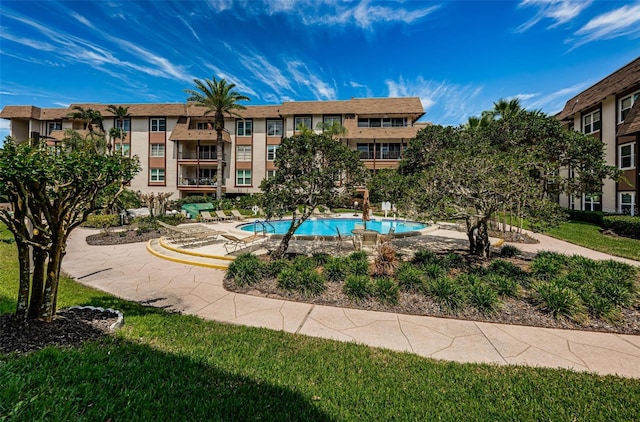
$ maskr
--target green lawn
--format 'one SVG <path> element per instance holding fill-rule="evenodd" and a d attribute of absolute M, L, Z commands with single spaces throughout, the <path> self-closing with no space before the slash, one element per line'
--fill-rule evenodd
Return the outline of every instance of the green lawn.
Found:
<path fill-rule="evenodd" d="M 598 251 L 621 257 L 640 261 L 640 240 L 633 239 L 622 237 L 617 237 L 607 236 L 602 234 L 598 225 L 582 222 L 572 222 L 567 222 L 556 228 L 552 229 L 544 234 Z"/>
<path fill-rule="evenodd" d="M 62 350 L 51 348 L 22 357 L 0 355 L 0 420 L 222 420 L 479 420 L 617 420 L 640 420 L 640 381 L 551 369 L 450 363 L 425 359 L 414 355 L 268 330 L 216 323 L 127 302 L 64 279 L 60 289 L 60 307 L 76 304 L 114 307 L 124 312 L 126 324 L 114 338 L 72 349 Z M 0 313 L 12 312 L 15 306 L 17 265 L 14 245 L 0 242 Z"/>

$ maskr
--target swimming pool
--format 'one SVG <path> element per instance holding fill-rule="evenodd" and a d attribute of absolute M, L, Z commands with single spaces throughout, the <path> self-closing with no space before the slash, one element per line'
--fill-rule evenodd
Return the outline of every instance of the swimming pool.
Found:
<path fill-rule="evenodd" d="M 296 235 L 327 236 L 333 236 L 337 235 L 337 229 L 343 235 L 351 236 L 351 231 L 358 225 L 364 224 L 360 218 L 315 218 L 306 220 L 295 232 Z M 382 234 L 388 233 L 389 229 L 393 227 L 396 233 L 414 232 L 426 228 L 427 224 L 409 221 L 387 220 L 372 220 L 367 222 L 367 229 L 376 231 Z M 265 224 L 268 229 L 268 233 L 277 234 L 286 234 L 291 223 L 291 220 L 273 220 Z M 263 229 L 262 223 L 254 223 L 239 226 L 240 230 L 251 232 L 257 231 L 262 233 Z"/>

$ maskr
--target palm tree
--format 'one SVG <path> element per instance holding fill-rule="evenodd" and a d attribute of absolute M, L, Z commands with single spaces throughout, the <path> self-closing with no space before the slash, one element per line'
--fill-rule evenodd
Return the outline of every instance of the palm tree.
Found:
<path fill-rule="evenodd" d="M 120 123 L 119 129 L 120 151 L 122 152 L 123 143 L 126 136 L 126 132 L 124 126 L 124 119 L 130 116 L 128 112 L 129 107 L 109 105 L 106 109 L 113 114 L 117 119 Z"/>
<path fill-rule="evenodd" d="M 472 131 L 477 129 L 486 128 L 492 119 L 487 113 L 488 112 L 483 112 L 480 117 L 472 116 L 468 118 L 468 122 L 465 124 L 465 128 L 472 130 Z"/>
<path fill-rule="evenodd" d="M 94 139 L 95 132 L 93 124 L 96 124 L 101 132 L 104 132 L 103 122 L 103 118 L 100 111 L 94 110 L 89 108 L 85 110 L 82 106 L 76 105 L 72 107 L 73 111 L 66 116 L 73 119 L 82 120 L 84 123 L 84 129 L 87 129 L 92 139 Z"/>
<path fill-rule="evenodd" d="M 231 116 L 242 118 L 235 110 L 246 109 L 238 101 L 250 101 L 250 98 L 241 94 L 234 90 L 236 85 L 228 82 L 224 79 L 217 80 L 214 76 L 212 80 L 203 80 L 193 79 L 197 89 L 186 89 L 185 92 L 190 95 L 187 101 L 207 108 L 204 114 L 214 113 L 214 128 L 217 133 L 217 145 L 216 150 L 218 158 L 217 173 L 217 182 L 216 197 L 219 201 L 222 197 L 223 174 L 222 163 L 224 147 L 223 138 L 224 122 L 225 114 Z"/>
<path fill-rule="evenodd" d="M 520 102 L 520 98 L 514 98 L 510 100 L 502 99 L 501 98 L 498 102 L 494 102 L 494 107 L 492 110 L 486 111 L 482 113 L 483 117 L 487 116 L 492 119 L 503 119 L 515 116 L 524 110 Z"/>

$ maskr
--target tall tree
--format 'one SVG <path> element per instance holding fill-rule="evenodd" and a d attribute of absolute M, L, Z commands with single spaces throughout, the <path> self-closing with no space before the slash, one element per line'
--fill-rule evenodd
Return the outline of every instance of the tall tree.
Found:
<path fill-rule="evenodd" d="M 498 102 L 494 102 L 494 107 L 490 110 L 482 112 L 482 117 L 487 117 L 491 119 L 501 119 L 513 117 L 520 113 L 523 109 L 519 98 L 514 98 L 510 100 L 502 99 L 501 98 Z"/>
<path fill-rule="evenodd" d="M 126 136 L 126 132 L 124 123 L 125 119 L 130 116 L 128 111 L 130 107 L 110 105 L 106 109 L 113 114 L 116 118 L 120 125 L 115 127 L 120 130 L 117 131 L 118 138 L 120 139 L 120 152 L 123 152 L 122 148 L 123 148 L 124 139 Z M 114 134 L 116 133 L 114 130 Z"/>
<path fill-rule="evenodd" d="M 84 109 L 82 106 L 76 105 L 71 108 L 75 111 L 71 112 L 66 116 L 73 119 L 82 120 L 84 125 L 84 129 L 88 130 L 90 138 L 95 141 L 100 135 L 104 133 L 103 119 L 102 115 L 100 111 L 91 109 L 92 108 Z M 97 125 L 99 132 L 97 135 L 94 125 Z"/>
<path fill-rule="evenodd" d="M 319 206 L 331 205 L 338 200 L 341 195 L 351 195 L 354 187 L 363 185 L 366 175 L 366 171 L 356 152 L 325 134 L 306 133 L 282 139 L 275 162 L 277 169 L 274 177 L 264 180 L 260 186 L 263 192 L 263 205 L 267 218 L 284 216 L 288 213 L 292 215 L 291 223 L 278 248 L 272 254 L 272 258 L 279 258 L 283 256 L 296 229 L 311 216 L 314 209 Z"/>
<path fill-rule="evenodd" d="M 17 244 L 20 267 L 18 301 L 16 312 L 17 318 L 25 323 L 30 317 L 50 321 L 55 313 L 61 263 L 65 253 L 67 239 L 71 232 L 83 222 L 89 214 L 101 206 L 98 200 L 102 191 L 115 183 L 119 187 L 118 192 L 122 191 L 123 185 L 129 182 L 139 170 L 138 160 L 118 155 L 108 155 L 99 153 L 94 140 L 88 138 L 82 139 L 75 135 L 70 143 L 65 139 L 61 144 L 53 148 L 43 144 L 26 142 L 18 144 L 9 137 L 0 149 L 0 189 L 15 209 L 13 214 L 5 210 L 0 211 L 0 219 L 13 234 Z M 28 247 L 33 247 L 33 271 L 31 276 L 31 264 Z"/>
<path fill-rule="evenodd" d="M 220 200 L 222 197 L 223 173 L 222 163 L 224 158 L 224 152 L 223 131 L 225 127 L 224 119 L 226 115 L 242 118 L 235 110 L 246 109 L 239 101 L 250 101 L 250 98 L 235 91 L 236 84 L 229 83 L 224 79 L 217 80 L 214 76 L 212 80 L 203 80 L 193 79 L 197 89 L 186 89 L 185 92 L 190 95 L 188 101 L 201 106 L 206 107 L 205 115 L 214 113 L 214 128 L 217 133 L 217 156 L 218 160 L 217 169 L 217 180 L 216 199 Z"/>

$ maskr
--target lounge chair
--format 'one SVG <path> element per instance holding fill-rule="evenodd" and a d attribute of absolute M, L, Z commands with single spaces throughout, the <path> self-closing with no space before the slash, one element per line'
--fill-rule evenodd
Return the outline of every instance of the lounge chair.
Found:
<path fill-rule="evenodd" d="M 173 226 L 160 221 L 157 221 L 159 225 L 166 229 L 167 233 L 167 237 L 171 242 L 188 246 L 192 246 L 196 244 L 208 242 L 216 240 L 218 236 L 224 233 L 223 231 L 213 230 L 203 226 L 183 227 Z"/>
<path fill-rule="evenodd" d="M 260 234 L 256 234 L 240 238 L 230 234 L 221 234 L 226 240 L 224 244 L 225 249 L 227 252 L 227 254 L 234 252 L 245 247 L 252 247 L 254 243 L 267 238 Z"/>
<path fill-rule="evenodd" d="M 369 247 L 374 248 L 378 245 L 378 241 L 379 233 L 369 230 L 365 230 L 355 241 L 355 246 L 357 250 L 361 250 Z"/>
<path fill-rule="evenodd" d="M 337 242 L 336 246 L 338 251 L 339 251 L 343 248 L 342 247 L 343 242 L 348 240 L 349 239 L 342 235 L 338 227 L 336 227 L 337 236 L 336 237 Z"/>
<path fill-rule="evenodd" d="M 200 211 L 201 221 L 206 223 L 207 222 L 215 222 L 219 220 L 219 218 L 217 217 L 212 216 L 209 211 Z"/>
<path fill-rule="evenodd" d="M 247 218 L 243 215 L 237 210 L 236 209 L 232 209 L 231 212 L 233 217 L 238 220 L 241 221 L 246 219 Z"/>
<path fill-rule="evenodd" d="M 216 210 L 215 213 L 218 218 L 223 221 L 230 220 L 231 220 L 234 218 L 226 215 L 223 210 Z"/>

